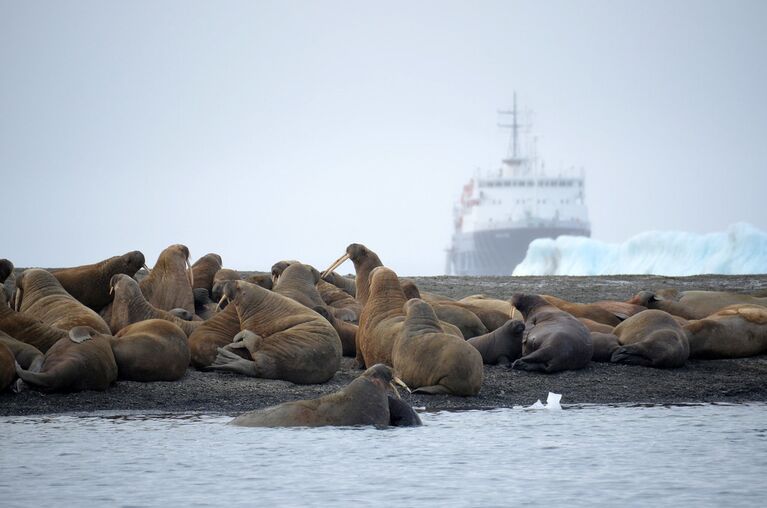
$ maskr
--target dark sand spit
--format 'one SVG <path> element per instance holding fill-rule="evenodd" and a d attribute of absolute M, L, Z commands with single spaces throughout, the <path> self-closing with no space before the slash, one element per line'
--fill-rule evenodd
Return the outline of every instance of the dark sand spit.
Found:
<path fill-rule="evenodd" d="M 401 394 L 414 406 L 429 410 L 480 409 L 532 404 L 538 399 L 545 399 L 549 391 L 561 393 L 563 404 L 636 404 L 733 403 L 767 401 L 767 356 L 734 360 L 689 361 L 684 368 L 667 370 L 612 364 L 591 363 L 586 369 L 549 375 L 508 370 L 503 367 L 485 367 L 485 379 L 479 396 L 468 398 Z M 14 415 L 100 411 L 203 412 L 235 414 L 290 400 L 317 397 L 336 390 L 345 385 L 361 372 L 352 368 L 352 359 L 343 358 L 341 369 L 330 382 L 320 385 L 295 385 L 288 382 L 247 378 L 224 373 L 200 372 L 190 368 L 182 381 L 146 383 L 120 381 L 104 392 L 86 392 L 70 394 L 45 394 L 29 391 L 20 394 L 0 393 L 0 416 Z M 639 290 L 672 287 L 680 289 L 725 290 L 767 295 L 767 275 L 747 276 L 723 276 L 703 275 L 688 277 L 625 276 L 584 277 L 411 277 L 421 290 L 456 298 L 480 293 L 493 297 L 506 299 L 516 292 L 545 293 L 580 302 L 608 299 L 626 300 Z"/>

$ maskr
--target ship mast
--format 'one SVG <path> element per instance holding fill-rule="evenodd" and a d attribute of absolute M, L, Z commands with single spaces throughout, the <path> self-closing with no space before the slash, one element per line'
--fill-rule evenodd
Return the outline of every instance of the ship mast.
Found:
<path fill-rule="evenodd" d="M 513 109 L 509 110 L 497 110 L 498 115 L 507 115 L 511 116 L 511 123 L 498 123 L 498 127 L 511 129 L 511 135 L 507 152 L 507 158 L 501 162 L 512 171 L 512 174 L 517 174 L 522 167 L 527 165 L 527 158 L 521 156 L 519 144 L 519 133 L 522 128 L 527 127 L 526 125 L 521 125 L 519 121 L 519 112 L 517 107 L 516 92 L 513 92 Z"/>

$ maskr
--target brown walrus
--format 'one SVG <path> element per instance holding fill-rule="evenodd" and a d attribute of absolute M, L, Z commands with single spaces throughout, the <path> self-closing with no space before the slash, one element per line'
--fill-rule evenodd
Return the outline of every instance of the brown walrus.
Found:
<path fill-rule="evenodd" d="M 189 249 L 184 245 L 176 244 L 168 247 L 162 251 L 152 270 L 140 283 L 140 288 L 147 302 L 157 309 L 167 311 L 176 308 L 183 308 L 191 313 L 195 312 L 193 291 L 194 281 L 194 276 L 189 260 Z"/>
<path fill-rule="evenodd" d="M 16 378 L 15 363 L 14 353 L 4 344 L 0 341 L 0 392 L 5 391 L 13 382 Z"/>
<path fill-rule="evenodd" d="M 118 379 L 148 382 L 153 381 L 175 381 L 183 377 L 190 362 L 190 353 L 186 334 L 176 325 L 168 321 L 157 319 L 151 319 L 132 324 L 122 328 L 116 336 L 111 339 L 111 345 L 118 370 Z"/>
<path fill-rule="evenodd" d="M 583 324 L 570 314 L 557 308 L 538 295 L 516 293 L 512 296 L 511 304 L 521 312 L 525 319 L 526 328 L 523 340 L 523 356 L 513 363 L 512 368 L 517 369 L 550 373 L 566 370 L 573 370 L 584 368 L 592 358 L 593 346 L 589 331 Z"/>
<path fill-rule="evenodd" d="M 188 340 L 191 356 L 191 364 L 198 369 L 209 367 L 215 360 L 218 353 L 218 349 L 232 343 L 234 338 L 241 330 L 240 320 L 235 306 L 230 305 L 203 323 L 192 332 Z"/>
<path fill-rule="evenodd" d="M 235 305 L 243 331 L 236 336 L 233 346 L 248 349 L 252 360 L 246 360 L 230 351 L 220 348 L 211 369 L 233 372 L 253 377 L 281 379 L 301 384 L 323 383 L 333 377 L 339 367 L 342 350 L 340 338 L 328 321 L 312 310 L 290 299 L 256 285 L 241 281 L 230 281 L 223 286 L 224 296 Z"/>
<path fill-rule="evenodd" d="M 690 321 L 683 327 L 688 337 L 690 349 L 690 358 L 712 359 L 727 358 L 736 358 L 767 354 L 767 307 L 752 305 L 731 305 L 703 319 Z"/>
<path fill-rule="evenodd" d="M 89 326 L 101 333 L 109 334 L 110 330 L 106 323 L 96 312 L 82 304 L 70 295 L 50 272 L 40 269 L 27 269 L 16 279 L 15 309 L 41 321 L 51 327 L 68 330 L 78 326 Z M 19 336 L 13 335 L 18 340 Z"/>
<path fill-rule="evenodd" d="M 301 426 L 307 427 L 328 426 L 348 426 L 371 425 L 382 427 L 405 422 L 410 425 L 421 425 L 420 419 L 410 406 L 402 403 L 393 405 L 386 393 L 392 385 L 393 377 L 391 368 L 380 363 L 368 369 L 343 389 L 316 399 L 293 401 L 243 414 L 231 421 L 232 425 L 263 427 L 278 427 Z"/>
<path fill-rule="evenodd" d="M 344 255 L 339 258 L 326 270 L 320 275 L 327 281 L 332 283 L 336 278 L 329 280 L 329 276 L 332 272 L 345 261 L 350 259 L 353 263 L 355 270 L 355 292 L 353 296 L 364 306 L 367 302 L 370 291 L 370 277 L 371 273 L 374 269 L 383 265 L 377 254 L 362 244 L 351 243 L 347 247 Z"/>
<path fill-rule="evenodd" d="M 392 352 L 392 359 L 395 372 L 408 386 L 415 388 L 414 393 L 447 394 L 462 396 L 472 396 L 478 394 L 483 380 L 483 366 L 482 357 L 478 350 L 464 340 L 444 332 L 434 311 L 428 303 L 419 299 L 411 299 L 404 304 L 406 315 L 401 335 L 395 341 Z"/>
<path fill-rule="evenodd" d="M 47 351 L 40 372 L 32 372 L 24 369 L 17 365 L 16 372 L 24 383 L 35 389 L 47 392 L 65 392 L 87 390 L 105 390 L 117 377 L 117 368 L 108 335 L 101 334 L 89 326 L 77 326 L 68 331 L 68 339 L 60 340 Z"/>
<path fill-rule="evenodd" d="M 737 304 L 767 306 L 767 297 L 756 297 L 749 295 L 729 292 L 707 291 L 687 291 L 679 292 L 675 290 L 657 291 L 641 291 L 628 302 L 638 304 L 648 308 L 662 310 L 679 317 L 689 320 L 703 319 L 726 307 Z"/>
<path fill-rule="evenodd" d="M 522 351 L 522 343 L 525 327 L 524 322 L 517 320 L 508 320 L 507 323 L 493 331 L 483 335 L 469 339 L 467 342 L 474 347 L 480 352 L 484 364 L 495 365 L 503 363 L 510 366 L 513 361 L 521 357 Z"/>
<path fill-rule="evenodd" d="M 620 344 L 617 336 L 612 333 L 612 331 L 608 332 L 591 331 L 591 336 L 593 348 L 592 361 L 599 362 L 611 362 L 612 356 L 616 349 L 620 348 Z"/>
<path fill-rule="evenodd" d="M 13 263 L 7 259 L 0 259 L 0 293 L 3 293 L 7 301 L 11 301 L 11 288 L 5 285 L 5 282 L 12 273 L 13 273 L 14 267 Z"/>
<path fill-rule="evenodd" d="M 213 253 L 208 253 L 197 260 L 191 267 L 194 282 L 193 289 L 204 288 L 210 294 L 212 290 L 213 280 L 215 275 L 222 267 L 222 259 L 220 255 Z"/>
<path fill-rule="evenodd" d="M 113 300 L 110 291 L 110 281 L 112 276 L 119 273 L 134 276 L 145 264 L 144 254 L 139 251 L 132 251 L 120 256 L 114 256 L 97 263 L 70 268 L 54 270 L 51 272 L 67 292 L 84 305 L 97 312 L 101 311 L 105 307 Z"/>
<path fill-rule="evenodd" d="M 626 316 L 619 316 L 612 312 L 604 308 L 600 305 L 592 304 L 586 304 L 571 302 L 549 295 L 539 295 L 551 304 L 577 318 L 585 318 L 593 321 L 611 326 L 617 326 Z"/>
<path fill-rule="evenodd" d="M 63 338 L 68 336 L 66 330 L 50 327 L 39 320 L 23 313 L 17 312 L 13 310 L 8 306 L 5 293 L 0 290 L 0 330 L 6 333 L 16 339 L 31 345 L 44 353 L 54 344 Z"/>
<path fill-rule="evenodd" d="M 688 338 L 681 326 L 669 313 L 659 310 L 645 310 L 629 318 L 616 327 L 613 331 L 621 346 L 612 353 L 611 361 L 615 363 L 622 363 L 660 368 L 670 368 L 683 366 L 689 357 L 690 351 Z"/>
<path fill-rule="evenodd" d="M 172 323 L 182 329 L 187 336 L 191 335 L 196 328 L 201 325 L 202 321 L 186 321 L 169 312 L 154 307 L 145 299 L 138 283 L 132 278 L 122 274 L 116 274 L 111 280 L 114 296 L 109 324 L 112 331 L 116 334 L 123 328 L 131 324 L 150 319 L 163 319 Z"/>
<path fill-rule="evenodd" d="M 316 285 L 322 299 L 328 307 L 336 309 L 343 309 L 349 314 L 345 317 L 341 316 L 343 321 L 357 322 L 362 311 L 362 305 L 353 297 L 341 289 L 321 279 Z"/>
<path fill-rule="evenodd" d="M 3 344 L 10 349 L 15 359 L 23 369 L 35 372 L 39 371 L 44 360 L 44 355 L 40 350 L 29 344 L 18 340 L 3 332 L 0 332 L 0 344 Z M 12 370 L 15 378 L 15 367 Z"/>

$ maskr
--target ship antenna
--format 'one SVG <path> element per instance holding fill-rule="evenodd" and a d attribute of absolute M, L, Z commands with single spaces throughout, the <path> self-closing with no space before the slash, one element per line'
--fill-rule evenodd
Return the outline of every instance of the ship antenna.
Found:
<path fill-rule="evenodd" d="M 513 109 L 504 111 L 499 109 L 498 114 L 505 115 L 510 115 L 512 120 L 512 124 L 498 124 L 498 127 L 507 128 L 511 128 L 511 137 L 510 139 L 507 157 L 511 159 L 517 159 L 519 155 L 518 146 L 518 135 L 520 127 L 518 119 L 518 114 L 516 96 L 515 90 L 513 93 Z"/>

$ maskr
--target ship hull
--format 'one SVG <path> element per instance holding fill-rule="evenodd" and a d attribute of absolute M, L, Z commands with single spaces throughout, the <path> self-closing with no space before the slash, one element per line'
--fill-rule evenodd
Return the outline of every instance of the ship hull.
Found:
<path fill-rule="evenodd" d="M 525 257 L 529 244 L 536 238 L 555 238 L 562 235 L 581 236 L 590 236 L 590 230 L 581 228 L 565 227 L 537 227 L 535 228 L 519 228 L 497 229 L 467 233 L 455 233 L 453 237 L 452 248 L 448 251 L 447 272 L 456 275 L 480 276 L 505 275 L 511 275 L 516 267 Z"/>

